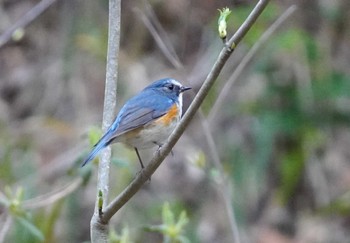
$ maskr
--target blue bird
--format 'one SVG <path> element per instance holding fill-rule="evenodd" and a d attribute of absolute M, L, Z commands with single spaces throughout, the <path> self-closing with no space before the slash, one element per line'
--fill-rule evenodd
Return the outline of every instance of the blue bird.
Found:
<path fill-rule="evenodd" d="M 134 148 L 142 168 L 144 168 L 138 149 L 144 149 L 156 146 L 161 147 L 175 128 L 180 120 L 182 113 L 182 96 L 183 92 L 192 88 L 183 86 L 180 82 L 170 78 L 166 78 L 154 82 L 145 88 L 138 94 L 127 101 L 120 111 L 112 124 L 103 136 L 95 145 L 92 150 L 83 162 L 82 166 L 94 159 L 101 150 L 112 143 L 120 142 Z"/>

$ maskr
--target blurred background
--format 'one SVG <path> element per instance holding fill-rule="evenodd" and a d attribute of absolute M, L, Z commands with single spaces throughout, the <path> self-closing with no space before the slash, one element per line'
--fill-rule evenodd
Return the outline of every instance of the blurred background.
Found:
<path fill-rule="evenodd" d="M 149 182 L 115 215 L 111 223 L 110 242 L 162 242 L 176 227 L 174 242 L 232 242 L 236 225 L 242 242 L 277 243 L 289 242 L 342 243 L 350 240 L 350 2 L 346 0 L 324 1 L 320 0 L 272 1 L 231 57 L 199 112 L 173 150 L 175 155 L 168 156 Z M 17 30 L 10 40 L 0 47 L 0 242 L 89 242 L 90 219 L 93 213 L 96 194 L 97 160 L 81 170 L 80 163 L 101 134 L 107 42 L 108 1 L 78 0 L 61 0 L 54 3 L 24 29 Z M 121 30 L 121 43 L 119 61 L 117 112 L 124 102 L 154 80 L 165 77 L 173 77 L 194 88 L 185 95 L 185 109 L 200 87 L 223 46 L 217 32 L 218 9 L 229 7 L 232 11 L 228 24 L 228 36 L 232 35 L 255 5 L 257 1 L 239 0 L 171 0 L 165 1 L 151 0 L 147 1 L 122 1 Z M 117 196 L 140 170 L 137 158 L 132 150 L 116 143 L 113 147 L 110 198 Z M 0 0 L 0 34 L 4 32 L 40 1 L 33 0 Z M 294 3 L 299 8 L 291 15 L 263 43 L 261 36 Z M 150 160 L 155 150 L 140 151 L 144 161 Z M 251 48 L 258 43 L 262 45 L 253 53 Z M 238 64 L 242 68 L 240 74 L 236 72 Z M 247 59 L 248 52 L 253 54 L 251 59 Z"/>

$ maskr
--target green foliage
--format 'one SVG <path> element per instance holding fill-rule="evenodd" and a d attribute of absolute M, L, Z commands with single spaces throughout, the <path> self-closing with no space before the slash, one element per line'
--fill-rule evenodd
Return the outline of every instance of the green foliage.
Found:
<path fill-rule="evenodd" d="M 160 225 L 149 226 L 145 227 L 146 230 L 163 234 L 164 238 L 163 242 L 168 243 L 183 243 L 190 242 L 186 237 L 184 234 L 186 229 L 186 227 L 189 221 L 185 211 L 181 211 L 177 221 L 176 221 L 174 213 L 171 211 L 170 206 L 168 202 L 167 202 L 163 204 L 162 217 L 162 224 Z"/>
<path fill-rule="evenodd" d="M 269 24 L 270 23 L 278 17 L 278 7 L 275 3 L 271 2 L 266 8 L 256 23 L 250 30 L 245 37 L 243 41 L 246 44 L 250 46 L 254 44 L 261 36 L 261 35 L 266 29 Z M 230 16 L 231 20 L 230 21 L 235 28 L 237 29 L 243 22 L 250 13 L 252 9 L 250 5 L 242 5 L 238 6 L 235 6 L 235 8 L 232 8 L 232 13 Z M 231 25 L 230 27 L 229 25 L 228 30 L 233 29 Z"/>
<path fill-rule="evenodd" d="M 94 126 L 90 128 L 88 134 L 89 142 L 91 146 L 93 146 L 98 142 L 102 135 L 102 133 L 101 128 Z"/>
<path fill-rule="evenodd" d="M 40 230 L 43 232 L 45 239 L 46 242 L 54 242 L 56 237 L 55 234 L 55 227 L 58 222 L 59 222 L 59 218 L 61 217 L 63 206 L 64 208 L 65 202 L 66 200 L 63 199 L 54 204 L 48 211 L 47 213 L 40 211 L 35 215 L 35 221 L 37 224 Z"/>
<path fill-rule="evenodd" d="M 18 42 L 22 40 L 25 35 L 25 29 L 23 28 L 18 28 L 13 32 L 12 36 L 12 40 L 16 42 Z"/>
<path fill-rule="evenodd" d="M 34 147 L 30 136 L 22 135 L 21 139 L 17 139 L 11 134 L 9 132 L 0 122 L 0 142 L 1 146 L 0 161 L 0 178 L 3 185 L 9 185 L 19 180 L 35 170 L 31 162 L 32 162 L 34 151 Z M 18 161 L 22 163 L 13 163 L 14 161 Z"/>
<path fill-rule="evenodd" d="M 102 135 L 102 133 L 101 129 L 95 126 L 94 126 L 90 128 L 88 132 L 88 138 L 90 146 L 90 147 L 88 148 L 90 152 L 91 147 L 92 147 L 98 142 Z M 89 177 L 90 179 L 91 171 L 92 167 L 88 165 L 91 164 L 97 164 L 98 162 L 98 157 L 96 156 L 86 167 L 88 167 L 84 169 L 83 167 L 80 171 L 80 172 L 84 179 L 84 181 L 88 181 Z M 79 164 L 81 164 L 86 155 L 83 155 L 80 159 L 76 161 Z"/>
<path fill-rule="evenodd" d="M 1 203 L 6 207 L 9 209 L 10 213 L 16 216 L 25 216 L 26 213 L 25 212 L 22 208 L 22 203 L 24 195 L 24 191 L 22 187 L 16 188 L 18 189 L 14 192 L 10 187 L 6 186 L 5 189 L 6 198 L 2 198 Z"/>
<path fill-rule="evenodd" d="M 308 180 L 304 178 L 307 173 L 305 165 L 310 159 L 320 155 L 320 151 L 324 151 L 329 140 L 330 134 L 333 130 L 343 126 L 348 127 L 350 120 L 348 104 L 350 85 L 350 76 L 331 63 L 324 45 L 306 31 L 296 27 L 296 28 L 281 29 L 262 50 L 262 52 L 253 62 L 249 72 L 263 77 L 264 88 L 256 98 L 224 107 L 236 117 L 248 117 L 251 122 L 244 125 L 248 132 L 247 138 L 243 138 L 238 144 L 226 144 L 224 157 L 225 167 L 231 174 L 232 180 L 235 184 L 235 194 L 240 196 L 235 198 L 236 213 L 241 221 L 248 217 L 249 209 L 246 202 L 257 196 L 260 192 L 251 188 L 258 188 L 262 193 L 261 198 L 264 198 L 266 194 L 277 199 L 281 205 L 288 205 L 303 196 L 312 201 L 309 195 L 304 195 L 304 188 L 310 186 L 303 184 Z M 345 215 L 349 207 L 344 200 L 335 201 L 330 207 L 325 207 L 323 212 L 333 212 Z M 298 73 L 299 69 L 294 69 L 294 64 L 300 65 L 308 75 L 304 77 Z M 230 141 L 235 140 L 224 134 L 217 140 Z M 259 32 L 259 23 L 252 30 L 253 35 Z M 235 9 L 232 19 L 238 18 L 240 12 Z M 264 19 L 268 19 L 267 12 Z"/>
<path fill-rule="evenodd" d="M 135 241 L 132 241 L 129 228 L 126 226 L 122 228 L 121 234 L 117 234 L 114 229 L 111 229 L 109 232 L 109 242 L 114 243 L 130 243 Z"/>
<path fill-rule="evenodd" d="M 27 218 L 23 217 L 15 217 L 16 222 L 18 222 L 22 227 L 21 233 L 16 235 L 20 236 L 22 242 L 36 242 L 37 240 L 41 242 L 45 241 L 44 240 L 44 236 L 40 230 L 30 221 Z M 27 236 L 27 237 L 24 236 L 28 235 Z"/>
<path fill-rule="evenodd" d="M 40 242 L 44 241 L 44 236 L 43 234 L 32 221 L 32 216 L 24 208 L 23 210 L 22 204 L 24 196 L 24 192 L 23 188 L 19 187 L 15 192 L 10 187 L 6 187 L 5 190 L 6 198 L 1 198 L 0 203 L 4 205 L 8 210 L 8 211 L 15 220 L 15 224 L 19 226 L 14 229 L 19 230 L 22 232 L 20 237 L 28 236 L 27 240 L 26 238 L 21 238 L 21 241 L 31 242 L 28 238 L 32 239 Z"/>
<path fill-rule="evenodd" d="M 339 216 L 343 216 L 347 217 L 350 213 L 350 191 L 348 191 L 343 194 L 339 196 L 327 205 L 317 210 L 320 215 L 327 216 L 332 216 L 330 217 Z"/>
<path fill-rule="evenodd" d="M 101 59 L 105 58 L 106 56 L 106 49 L 104 48 L 107 40 L 104 37 L 105 34 L 107 34 L 97 30 L 97 31 L 92 32 L 91 30 L 87 32 L 89 33 L 84 33 L 78 34 L 75 38 L 75 43 L 77 46 L 79 48 Z"/>
<path fill-rule="evenodd" d="M 218 19 L 218 32 L 221 39 L 226 39 L 227 33 L 227 22 L 230 15 L 232 11 L 228 8 L 227 7 L 222 9 L 218 9 L 218 10 L 220 13 L 220 15 Z"/>
<path fill-rule="evenodd" d="M 272 39 L 270 43 L 270 47 L 273 48 L 278 51 L 280 50 L 287 51 L 293 51 L 298 49 L 300 45 L 303 41 L 303 39 L 307 39 L 306 35 L 307 36 L 308 36 L 305 32 L 300 29 L 296 28 L 291 28 L 286 31 L 279 33 L 276 37 Z"/>
<path fill-rule="evenodd" d="M 207 164 L 206 157 L 205 153 L 201 150 L 197 150 L 192 152 L 187 156 L 188 161 L 193 165 L 200 169 L 201 169 L 205 168 Z"/>
<path fill-rule="evenodd" d="M 278 194 L 279 198 L 283 204 L 286 204 L 290 198 L 292 198 L 296 190 L 297 186 L 301 182 L 302 175 L 304 168 L 304 160 L 305 162 L 304 154 L 302 148 L 296 148 L 283 154 L 280 163 L 280 173 L 281 179 L 280 186 L 278 191 L 279 195 Z"/>
<path fill-rule="evenodd" d="M 12 163 L 11 165 L 12 160 L 11 158 L 13 149 L 10 145 L 6 144 L 4 140 L 3 153 L 1 160 L 1 164 L 0 177 L 5 182 L 10 182 L 15 180 L 14 176 L 15 178 L 14 172 L 12 168 Z"/>

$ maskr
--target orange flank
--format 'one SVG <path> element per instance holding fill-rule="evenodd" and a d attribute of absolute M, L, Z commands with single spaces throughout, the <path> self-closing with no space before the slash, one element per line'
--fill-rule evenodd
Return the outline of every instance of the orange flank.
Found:
<path fill-rule="evenodd" d="M 163 125 L 167 126 L 172 122 L 178 117 L 178 109 L 176 104 L 174 104 L 169 110 L 166 114 L 156 120 L 156 123 L 161 123 Z"/>

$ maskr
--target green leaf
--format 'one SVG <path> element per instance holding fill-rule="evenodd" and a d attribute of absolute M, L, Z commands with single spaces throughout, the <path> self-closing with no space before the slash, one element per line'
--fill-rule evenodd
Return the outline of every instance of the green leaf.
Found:
<path fill-rule="evenodd" d="M 177 227 L 181 229 L 182 228 L 189 222 L 186 212 L 187 211 L 182 211 L 180 214 L 179 219 L 176 225 Z"/>
<path fill-rule="evenodd" d="M 218 19 L 218 29 L 219 35 L 221 39 L 225 39 L 227 35 L 227 22 L 228 18 L 231 13 L 231 10 L 228 8 L 223 8 L 222 10 L 218 9 L 218 10 L 220 13 L 220 15 Z"/>
<path fill-rule="evenodd" d="M 150 232 L 158 232 L 164 234 L 166 231 L 166 226 L 164 225 L 151 225 L 149 226 L 144 226 L 143 229 Z"/>
<path fill-rule="evenodd" d="M 16 221 L 18 222 L 26 229 L 35 237 L 40 241 L 43 242 L 44 240 L 44 236 L 42 232 L 31 222 L 25 218 L 21 217 L 15 217 Z"/>
<path fill-rule="evenodd" d="M 129 243 L 134 242 L 131 239 L 130 235 L 130 231 L 128 227 L 126 226 L 122 228 L 121 234 L 117 234 L 114 229 L 110 230 L 109 237 L 109 242 L 114 243 Z"/>
<path fill-rule="evenodd" d="M 166 224 L 174 224 L 175 222 L 174 216 L 170 209 L 169 203 L 167 202 L 165 202 L 163 207 L 162 214 L 163 223 Z"/>
<path fill-rule="evenodd" d="M 187 155 L 187 158 L 189 162 L 198 168 L 201 169 L 205 168 L 207 163 L 206 162 L 206 157 L 205 153 L 201 150 L 196 150 Z"/>
<path fill-rule="evenodd" d="M 185 237 L 181 235 L 178 237 L 178 241 L 181 243 L 190 243 L 190 240 Z"/>
<path fill-rule="evenodd" d="M 144 227 L 145 230 L 154 232 L 158 232 L 162 234 L 164 238 L 163 242 L 175 243 L 176 242 L 189 242 L 185 236 L 183 235 L 185 230 L 185 228 L 189 221 L 186 212 L 184 211 L 181 212 L 177 221 L 176 223 L 175 218 L 175 217 L 173 212 L 171 210 L 168 202 L 165 202 L 162 209 L 162 217 L 163 221 L 162 224 L 158 225 L 148 226 Z"/>

